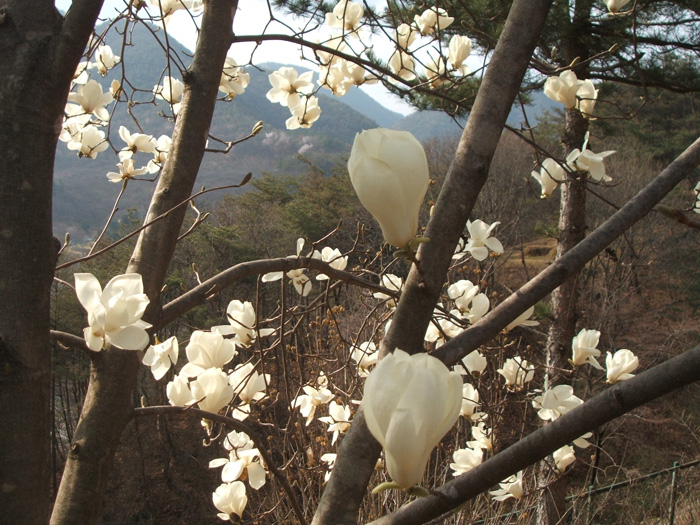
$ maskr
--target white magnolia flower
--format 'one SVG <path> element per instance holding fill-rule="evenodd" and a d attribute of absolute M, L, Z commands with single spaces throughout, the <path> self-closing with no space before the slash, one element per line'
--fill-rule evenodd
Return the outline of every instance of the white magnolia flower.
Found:
<path fill-rule="evenodd" d="M 496 370 L 506 379 L 506 388 L 511 391 L 518 391 L 523 389 L 526 382 L 531 381 L 534 377 L 534 365 L 529 364 L 528 361 L 524 360 L 519 356 L 514 356 L 516 357 L 507 359 L 504 363 L 503 368 Z"/>
<path fill-rule="evenodd" d="M 698 182 L 695 187 L 693 191 L 695 192 L 696 197 L 696 201 L 693 210 L 696 213 L 700 213 L 700 182 Z"/>
<path fill-rule="evenodd" d="M 158 172 L 163 167 L 168 156 L 169 150 L 172 144 L 172 141 L 170 137 L 166 135 L 162 135 L 155 141 L 155 148 L 153 152 L 154 158 L 150 160 L 147 166 L 148 172 L 152 174 Z"/>
<path fill-rule="evenodd" d="M 142 360 L 143 364 L 150 367 L 153 375 L 156 380 L 160 380 L 165 375 L 172 365 L 176 364 L 178 359 L 179 349 L 177 338 L 173 336 L 163 342 L 149 347 L 146 352 Z"/>
<path fill-rule="evenodd" d="M 105 138 L 105 133 L 92 125 L 88 125 L 73 134 L 66 145 L 68 149 L 77 151 L 78 157 L 96 158 L 97 154 L 107 149 L 109 145 Z"/>
<path fill-rule="evenodd" d="M 453 463 L 450 464 L 450 467 L 453 471 L 453 476 L 456 477 L 469 471 L 481 464 L 483 461 L 483 448 L 476 449 L 466 448 L 456 450 L 453 454 Z"/>
<path fill-rule="evenodd" d="M 236 61 L 231 57 L 227 57 L 223 68 L 218 90 L 225 94 L 225 97 L 227 101 L 233 100 L 235 96 L 243 94 L 250 81 L 250 76 L 243 67 L 239 67 Z"/>
<path fill-rule="evenodd" d="M 77 273 L 74 275 L 76 293 L 79 301 L 87 312 L 89 326 L 84 329 L 84 336 L 87 346 L 94 351 L 100 351 L 107 343 L 124 350 L 142 350 L 149 344 L 149 336 L 146 330 L 152 326 L 141 319 L 150 301 L 144 292 L 141 274 L 131 273 L 117 276 L 110 280 L 103 290 L 95 277 L 88 273 Z"/>
<path fill-rule="evenodd" d="M 226 339 L 218 332 L 207 332 L 196 330 L 191 334 L 189 343 L 186 348 L 186 354 L 189 362 L 181 369 L 180 374 L 189 377 L 197 377 L 205 371 L 209 369 L 221 369 L 233 359 L 237 353 L 235 346 L 232 340 Z"/>
<path fill-rule="evenodd" d="M 229 375 L 229 384 L 233 387 L 235 395 L 238 395 L 241 400 L 246 404 L 263 399 L 266 395 L 266 390 L 270 380 L 270 374 L 259 374 L 252 363 L 245 363 L 237 366 Z"/>
<path fill-rule="evenodd" d="M 77 84 L 84 85 L 89 79 L 89 73 L 86 71 L 90 68 L 90 64 L 86 61 L 79 63 L 75 70 L 72 82 L 73 84 Z"/>
<path fill-rule="evenodd" d="M 569 385 L 559 385 L 547 390 L 541 395 L 534 398 L 532 402 L 533 407 L 538 409 L 538 416 L 545 421 L 554 421 L 562 415 L 582 404 L 582 400 L 573 394 L 573 387 Z"/>
<path fill-rule="evenodd" d="M 305 394 L 297 396 L 291 403 L 292 409 L 299 408 L 301 415 L 306 418 L 306 427 L 310 424 L 314 417 L 317 406 L 329 403 L 334 397 L 331 391 L 324 385 L 318 385 L 318 389 L 310 385 L 306 385 L 302 388 Z"/>
<path fill-rule="evenodd" d="M 291 67 L 282 67 L 268 76 L 269 82 L 273 86 L 271 90 L 267 92 L 266 96 L 272 103 L 280 103 L 280 105 L 292 108 L 298 106 L 301 102 L 301 96 L 309 96 L 313 90 L 313 84 L 312 80 L 313 72 L 309 71 L 299 75 L 297 71 Z"/>
<path fill-rule="evenodd" d="M 391 55 L 391 56 L 388 62 L 389 66 L 393 73 L 400 77 L 404 80 L 409 81 L 416 79 L 415 69 L 416 71 L 415 62 L 412 56 L 398 49 Z"/>
<path fill-rule="evenodd" d="M 212 331 L 225 336 L 233 335 L 233 341 L 238 344 L 248 347 L 254 342 L 259 332 L 260 337 L 265 337 L 275 332 L 275 329 L 255 329 L 256 323 L 256 314 L 253 305 L 249 301 L 232 300 L 227 307 L 227 318 L 230 324 L 212 327 Z"/>
<path fill-rule="evenodd" d="M 429 184 L 429 175 L 426 155 L 421 144 L 410 132 L 377 128 L 358 133 L 355 138 L 348 163 L 348 170 L 353 187 L 364 207 L 370 212 L 380 225 L 385 241 L 399 248 L 406 248 L 415 237 L 418 224 L 419 211 Z"/>
<path fill-rule="evenodd" d="M 182 97 L 184 93 L 184 84 L 179 80 L 169 76 L 164 76 L 162 85 L 158 85 L 153 88 L 153 91 L 157 98 L 163 99 L 171 105 L 173 113 L 177 116 L 180 106 Z"/>
<path fill-rule="evenodd" d="M 539 325 L 538 320 L 530 319 L 534 313 L 535 306 L 533 305 L 520 315 L 508 325 L 505 329 L 506 332 L 518 326 L 535 326 Z"/>
<path fill-rule="evenodd" d="M 315 121 L 320 117 L 321 109 L 318 103 L 318 97 L 312 96 L 307 96 L 300 101 L 298 105 L 290 108 L 292 116 L 286 120 L 286 129 L 291 130 L 302 128 L 310 128 Z"/>
<path fill-rule="evenodd" d="M 472 222 L 468 220 L 467 227 L 469 234 L 469 239 L 464 249 L 471 253 L 472 257 L 478 261 L 484 261 L 488 256 L 489 250 L 495 253 L 501 254 L 504 250 L 502 245 L 499 240 L 494 237 L 490 237 L 492 232 L 501 222 L 495 222 L 489 225 L 479 219 Z"/>
<path fill-rule="evenodd" d="M 189 10 L 192 16 L 202 9 L 203 5 L 203 0 L 146 0 L 154 13 L 155 20 L 158 25 L 163 25 L 167 28 L 172 20 L 175 13 L 181 10 Z"/>
<path fill-rule="evenodd" d="M 113 96 L 108 92 L 104 93 L 101 84 L 94 80 L 89 80 L 83 85 L 78 86 L 76 92 L 69 93 L 66 108 L 66 114 L 70 117 L 81 115 L 94 115 L 101 123 L 109 121 L 109 114 L 105 106 L 113 102 Z"/>
<path fill-rule="evenodd" d="M 334 269 L 342 271 L 347 267 L 348 260 L 348 256 L 342 256 L 341 252 L 337 248 L 335 249 L 328 247 L 324 247 L 321 251 L 321 260 L 328 263 Z M 324 274 L 321 274 L 316 277 L 317 280 L 328 280 L 328 276 Z"/>
<path fill-rule="evenodd" d="M 471 449 L 483 449 L 492 452 L 493 450 L 493 442 L 492 437 L 493 433 L 492 429 L 486 427 L 484 422 L 479 422 L 478 424 L 471 427 L 471 431 L 473 440 L 466 443 Z"/>
<path fill-rule="evenodd" d="M 406 489 L 413 487 L 420 481 L 432 450 L 444 435 L 454 424 L 459 415 L 462 399 L 462 381 L 460 375 L 450 371 L 437 359 L 425 353 L 410 355 L 397 348 L 393 353 L 384 357 L 366 380 L 363 401 L 364 413 L 368 429 L 385 449 L 387 469 L 394 482 Z"/>
<path fill-rule="evenodd" d="M 119 131 L 120 136 L 127 146 L 120 151 L 120 159 L 129 158 L 136 152 L 139 151 L 146 153 L 154 153 L 156 149 L 156 142 L 152 135 L 148 135 L 140 133 L 130 133 L 128 129 L 124 126 L 120 126 Z"/>
<path fill-rule="evenodd" d="M 479 392 L 469 383 L 464 383 L 462 389 L 462 402 L 460 414 L 467 419 L 471 419 L 479 405 Z"/>
<path fill-rule="evenodd" d="M 468 310 L 473 298 L 478 294 L 479 290 L 478 286 L 472 283 L 471 281 L 462 279 L 456 282 L 448 287 L 447 291 L 449 298 L 453 300 L 456 307 L 463 312 Z"/>
<path fill-rule="evenodd" d="M 201 410 L 217 413 L 224 407 L 230 403 L 233 398 L 233 390 L 228 381 L 228 377 L 225 372 L 218 368 L 209 368 L 198 375 L 196 379 L 190 383 L 190 389 Z"/>
<path fill-rule="evenodd" d="M 501 488 L 499 490 L 491 491 L 490 492 L 494 500 L 503 501 L 509 498 L 519 499 L 523 496 L 524 492 L 522 481 L 522 470 L 515 475 L 499 483 Z"/>
<path fill-rule="evenodd" d="M 587 363 L 600 370 L 604 370 L 595 358 L 601 355 L 601 351 L 596 348 L 599 342 L 600 332 L 596 330 L 591 330 L 583 329 L 572 339 L 572 358 L 571 362 L 576 366 L 582 365 Z"/>
<path fill-rule="evenodd" d="M 219 486 L 213 494 L 212 497 L 214 505 L 221 512 L 216 515 L 224 521 L 232 521 L 231 517 L 235 515 L 241 518 L 247 503 L 247 498 L 245 486 L 241 481 L 235 481 L 230 483 L 225 483 Z"/>
<path fill-rule="evenodd" d="M 132 158 L 127 157 L 125 158 L 121 158 L 122 162 L 118 163 L 117 166 L 120 172 L 108 172 L 106 175 L 110 182 L 117 183 L 134 178 L 134 177 L 147 174 L 148 172 L 147 167 L 135 168 Z"/>
<path fill-rule="evenodd" d="M 319 420 L 329 425 L 327 432 L 333 432 L 333 436 L 331 444 L 334 445 L 340 433 L 345 433 L 350 426 L 351 411 L 349 406 L 339 404 L 332 400 L 329 406 L 329 416 L 320 417 Z"/>
<path fill-rule="evenodd" d="M 438 318 L 437 323 L 433 320 L 426 331 L 425 338 L 425 342 L 437 342 L 436 347 L 440 346 L 446 342 L 445 337 L 450 338 L 456 337 L 464 331 L 464 327 L 456 321 L 466 321 L 459 310 L 454 309 L 449 312 L 449 317 L 445 317 L 440 310 L 435 310 L 434 315 Z"/>
<path fill-rule="evenodd" d="M 630 350 L 624 349 L 616 351 L 614 355 L 607 351 L 606 363 L 607 373 L 607 382 L 612 383 L 629 379 L 635 376 L 631 373 L 639 366 L 639 360 Z"/>
<path fill-rule="evenodd" d="M 229 452 L 229 458 L 217 458 L 209 462 L 209 468 L 217 468 L 223 466 L 221 474 L 221 478 L 223 482 L 233 482 L 245 475 L 251 487 L 256 490 L 260 489 L 266 482 L 266 476 L 265 465 L 259 450 L 254 448 L 254 444 L 248 435 L 242 432 L 234 432 L 229 433 L 224 441 L 224 446 Z"/>
<path fill-rule="evenodd" d="M 449 42 L 448 53 L 448 60 L 454 69 L 459 71 L 465 75 L 469 73 L 469 68 L 463 64 L 470 54 L 471 53 L 472 43 L 470 39 L 466 36 L 454 35 Z"/>
<path fill-rule="evenodd" d="M 403 286 L 403 279 L 393 274 L 384 274 L 381 278 L 380 284 L 386 289 L 400 293 Z M 389 308 L 394 308 L 396 305 L 395 299 L 389 295 L 379 292 L 375 292 L 372 297 L 382 300 L 386 300 L 386 303 Z"/>
<path fill-rule="evenodd" d="M 374 343 L 372 342 L 364 342 L 357 346 L 353 345 L 351 351 L 350 357 L 357 364 L 358 370 L 358 375 L 361 377 L 365 377 L 369 376 L 370 368 L 378 363 L 379 354 Z"/>
<path fill-rule="evenodd" d="M 612 180 L 605 172 L 604 159 L 615 152 L 614 150 L 606 151 L 596 154 L 587 148 L 589 135 L 590 134 L 586 133 L 582 151 L 577 148 L 571 151 L 566 159 L 567 165 L 573 170 L 588 174 L 595 182 L 608 182 Z"/>
<path fill-rule="evenodd" d="M 426 36 L 431 34 L 438 30 L 443 30 L 452 24 L 454 20 L 454 17 L 449 17 L 445 9 L 433 7 L 425 11 L 420 16 L 415 14 L 414 21 L 415 25 L 422 35 Z"/>
<path fill-rule="evenodd" d="M 539 173 L 536 171 L 532 171 L 531 176 L 541 185 L 541 198 L 547 198 L 551 196 L 553 192 L 557 187 L 559 183 L 564 181 L 566 176 L 565 171 L 558 162 L 551 158 L 547 158 L 542 163 Z"/>
<path fill-rule="evenodd" d="M 580 111 L 585 118 L 589 119 L 593 119 L 593 112 L 598 95 L 598 91 L 590 79 L 586 79 L 582 84 L 576 93 L 576 109 Z"/>
<path fill-rule="evenodd" d="M 329 27 L 342 30 L 342 33 L 357 36 L 357 32 L 361 24 L 364 13 L 364 9 L 362 3 L 345 0 L 341 0 L 334 8 L 332 12 L 326 13 L 325 18 L 326 23 Z"/>
<path fill-rule="evenodd" d="M 458 372 L 462 375 L 472 374 L 478 376 L 482 374 L 487 365 L 487 360 L 478 350 L 474 350 L 461 360 L 462 365 L 455 365 L 454 370 Z"/>
<path fill-rule="evenodd" d="M 576 74 L 570 70 L 566 70 L 557 76 L 548 77 L 544 86 L 544 94 L 553 101 L 559 102 L 564 104 L 566 108 L 570 109 L 575 107 L 577 102 L 576 94 L 583 81 L 578 80 Z"/>
<path fill-rule="evenodd" d="M 608 9 L 611 13 L 618 13 L 621 9 L 623 7 L 628 4 L 632 0 L 604 0 L 606 5 Z"/>
<path fill-rule="evenodd" d="M 425 73 L 431 88 L 436 89 L 447 82 L 446 76 L 446 64 L 445 60 L 441 55 L 436 57 L 430 57 L 425 63 Z"/>
<path fill-rule="evenodd" d="M 335 461 L 336 461 L 337 455 L 336 453 L 326 453 L 321 456 L 320 461 L 327 464 L 327 469 L 324 475 L 324 482 L 327 482 L 330 478 Z"/>
<path fill-rule="evenodd" d="M 485 293 L 478 293 L 472 300 L 468 309 L 463 312 L 464 318 L 468 320 L 470 324 L 473 324 L 480 320 L 488 311 L 490 307 L 490 302 Z"/>
<path fill-rule="evenodd" d="M 416 37 L 419 33 L 413 25 L 402 23 L 397 27 L 396 32 L 396 42 L 397 46 L 400 50 L 407 51 L 409 46 L 411 46 L 415 40 Z"/>
<path fill-rule="evenodd" d="M 560 472 L 564 472 L 569 465 L 575 461 L 575 453 L 573 447 L 566 445 L 561 448 L 556 450 L 553 454 L 553 458 L 555 462 L 556 469 Z"/>
<path fill-rule="evenodd" d="M 95 57 L 95 64 L 90 63 L 88 67 L 96 67 L 101 76 L 105 76 L 107 72 L 120 62 L 120 57 L 115 55 L 109 45 L 103 45 L 98 47 Z"/>
<path fill-rule="evenodd" d="M 188 406 L 196 402 L 189 387 L 189 382 L 187 377 L 181 374 L 179 374 L 173 378 L 173 380 L 168 383 L 166 389 L 166 393 L 170 404 L 174 406 Z"/>

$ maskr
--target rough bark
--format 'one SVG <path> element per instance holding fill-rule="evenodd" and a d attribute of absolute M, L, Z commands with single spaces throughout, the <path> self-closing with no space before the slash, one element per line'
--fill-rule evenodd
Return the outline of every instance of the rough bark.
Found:
<path fill-rule="evenodd" d="M 545 388 L 550 388 L 559 384 L 560 371 L 565 368 L 570 351 L 571 341 L 575 334 L 578 316 L 579 280 L 579 271 L 552 292 L 551 303 L 552 321 L 549 328 L 545 348 Z M 571 175 L 567 181 L 560 185 L 560 211 L 558 228 L 559 234 L 555 260 L 559 259 L 581 242 L 585 238 L 586 218 L 586 178 Z M 537 509 L 537 521 L 539 525 L 553 525 L 560 522 L 565 506 L 565 482 L 552 479 L 550 467 L 542 463 L 538 475 L 538 481 L 542 492 Z M 566 126 L 562 140 L 565 156 L 575 148 L 581 148 L 588 128 L 588 121 L 576 109 L 568 109 L 566 115 Z"/>
<path fill-rule="evenodd" d="M 56 524 L 95 523 L 99 520 L 102 501 L 113 459 L 122 432 L 131 415 L 134 404 L 133 393 L 140 364 L 140 353 L 108 349 L 93 355 L 90 382 L 83 409 L 77 426 L 51 521 Z M 216 100 L 221 73 L 232 36 L 232 23 L 237 4 L 235 0 L 205 0 L 200 37 L 192 65 L 184 79 L 186 87 L 173 135 L 169 157 L 156 187 L 146 219 L 148 221 L 187 199 L 192 191 L 203 155 Z M 145 320 L 157 325 L 160 314 L 160 292 L 180 231 L 186 207 L 181 207 L 141 233 L 127 270 L 142 274 L 145 290 L 151 302 L 144 316 Z"/>
<path fill-rule="evenodd" d="M 46 523 L 51 509 L 50 409 L 51 354 L 49 337 L 50 321 L 49 296 L 58 249 L 52 235 L 52 184 L 54 155 L 64 107 L 72 76 L 89 34 L 85 26 L 93 27 L 102 2 L 82 2 L 76 9 L 84 25 L 71 19 L 64 23 L 51 0 L 0 1 L 0 172 L 0 351 L 0 510 L 0 523 Z"/>
<path fill-rule="evenodd" d="M 392 325 L 381 347 L 382 355 L 397 347 L 412 353 L 422 351 L 424 334 L 443 285 L 453 252 L 478 195 L 487 178 L 491 160 L 508 115 L 528 65 L 551 4 L 549 0 L 517 0 L 513 4 L 497 47 L 487 69 L 472 112 L 459 144 L 456 155 L 440 194 L 426 232 L 431 241 L 421 247 L 418 257 L 425 282 L 414 267 L 410 274 L 393 318 Z M 381 448 L 367 430 L 361 411 L 355 417 L 352 425 L 341 445 L 334 468 L 334 474 L 330 479 L 313 520 L 313 524 L 334 524 L 356 523 L 359 506 L 366 493 L 366 486 Z"/>

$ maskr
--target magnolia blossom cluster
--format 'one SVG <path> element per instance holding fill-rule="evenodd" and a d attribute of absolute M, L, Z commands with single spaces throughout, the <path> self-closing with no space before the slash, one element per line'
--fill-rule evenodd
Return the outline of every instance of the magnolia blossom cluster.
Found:
<path fill-rule="evenodd" d="M 416 51 L 423 49 L 428 45 L 424 40 L 415 45 L 417 38 L 427 37 L 432 41 L 439 41 L 441 31 L 451 25 L 454 20 L 443 8 L 431 7 L 419 15 L 415 15 L 413 23 L 402 23 L 397 27 L 395 39 L 396 49 L 389 59 L 388 63 L 393 73 L 406 81 L 411 81 L 416 79 L 420 73 L 417 67 Z M 472 42 L 468 37 L 461 35 L 454 35 L 449 42 L 446 55 L 437 45 L 438 54 L 434 56 L 429 53 L 424 66 L 424 75 L 432 88 L 437 88 L 450 81 L 449 75 L 464 76 L 471 73 L 465 62 L 471 52 Z"/>
<path fill-rule="evenodd" d="M 593 112 L 598 95 L 598 91 L 590 79 L 583 80 L 579 80 L 574 72 L 570 70 L 566 70 L 558 76 L 549 77 L 546 81 L 544 87 L 544 94 L 549 98 L 554 101 L 563 103 L 567 109 L 575 109 L 581 112 L 584 117 L 589 119 L 593 117 Z"/>
<path fill-rule="evenodd" d="M 170 404 L 177 406 L 188 406 L 196 403 L 202 410 L 217 413 L 236 399 L 237 403 L 233 406 L 232 417 L 243 421 L 250 415 L 252 403 L 265 398 L 270 378 L 269 374 L 259 374 L 251 362 L 236 365 L 233 370 L 226 369 L 237 354 L 236 345 L 249 346 L 258 335 L 263 337 L 272 333 L 269 329 L 261 329 L 254 326 L 255 315 L 251 304 L 233 300 L 226 311 L 231 325 L 214 327 L 210 332 L 197 330 L 192 333 L 186 351 L 188 361 L 168 384 L 166 390 Z M 150 348 L 143 360 L 147 364 L 157 359 L 160 368 L 167 366 L 165 352 L 154 349 L 151 354 Z M 155 376 L 157 370 L 151 365 Z M 233 336 L 225 339 L 224 335 Z"/>
<path fill-rule="evenodd" d="M 545 159 L 541 165 L 540 172 L 532 171 L 531 176 L 541 185 L 541 198 L 548 198 L 562 181 L 566 180 L 566 172 L 579 173 L 596 182 L 609 182 L 613 180 L 606 172 L 604 162 L 605 158 L 615 153 L 613 150 L 595 153 L 588 149 L 589 134 L 587 132 L 581 149 L 575 148 L 568 154 L 564 164 L 550 158 Z"/>
<path fill-rule="evenodd" d="M 700 182 L 698 182 L 695 187 L 694 190 L 696 201 L 694 205 L 693 210 L 695 213 L 700 213 Z"/>

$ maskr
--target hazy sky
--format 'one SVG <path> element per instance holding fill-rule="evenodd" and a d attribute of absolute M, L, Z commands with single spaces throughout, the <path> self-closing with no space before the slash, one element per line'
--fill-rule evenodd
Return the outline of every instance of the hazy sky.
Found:
<path fill-rule="evenodd" d="M 240 35 L 249 35 L 260 34 L 269 20 L 269 12 L 266 0 L 241 0 L 239 11 L 234 20 L 234 33 Z M 299 46 L 284 42 L 264 42 L 255 50 L 254 63 L 274 62 L 292 65 L 300 65 L 314 70 L 312 62 L 301 60 Z M 193 49 L 196 41 L 196 34 L 191 18 L 183 12 L 178 12 L 173 17 L 173 21 L 169 25 L 169 34 L 189 49 Z M 410 113 L 415 110 L 380 85 L 362 86 L 361 89 L 391 110 L 404 114 Z M 248 62 L 255 44 L 236 44 L 228 53 L 240 63 Z M 101 16 L 104 20 L 112 17 L 125 6 L 125 0 L 105 0 Z M 385 43 L 388 49 L 384 50 L 381 42 L 375 42 L 375 51 L 379 56 L 390 55 L 393 49 Z M 280 13 L 275 14 L 296 29 L 302 22 L 292 17 L 283 17 Z M 278 23 L 267 28 L 267 33 L 283 33 L 286 29 Z M 72 0 L 57 0 L 55 5 L 65 12 L 70 6 Z M 376 0 L 370 3 L 376 5 L 383 2 Z"/>

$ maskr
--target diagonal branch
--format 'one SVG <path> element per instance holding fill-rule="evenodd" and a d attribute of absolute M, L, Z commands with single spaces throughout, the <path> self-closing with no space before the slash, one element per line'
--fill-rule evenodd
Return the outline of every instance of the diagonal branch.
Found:
<path fill-rule="evenodd" d="M 698 139 L 656 177 L 590 235 L 575 247 L 527 283 L 469 329 L 436 350 L 433 354 L 450 367 L 470 352 L 494 337 L 514 319 L 528 308 L 540 300 L 579 270 L 625 231 L 650 212 L 659 201 L 668 193 L 700 163 L 700 139 Z"/>

